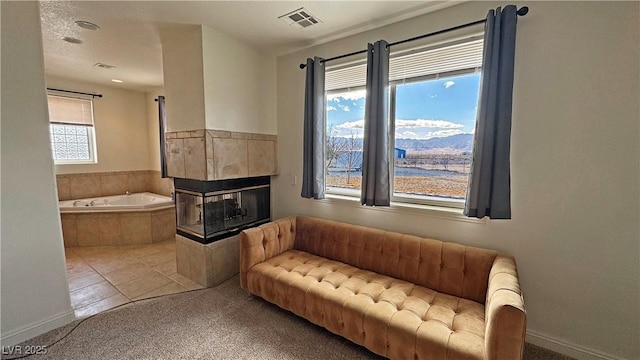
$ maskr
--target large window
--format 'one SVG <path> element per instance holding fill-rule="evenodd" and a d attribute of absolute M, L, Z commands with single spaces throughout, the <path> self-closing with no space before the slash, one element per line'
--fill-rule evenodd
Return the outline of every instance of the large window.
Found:
<path fill-rule="evenodd" d="M 462 207 L 468 185 L 479 91 L 480 69 L 482 58 L 482 41 L 480 37 L 467 39 L 391 55 L 390 64 L 390 146 L 392 201 L 399 202 L 422 203 Z M 326 142 L 325 147 L 327 192 L 358 196 L 361 182 L 365 92 L 366 65 L 363 61 L 327 70 L 326 77 L 327 101 Z"/>
<path fill-rule="evenodd" d="M 394 105 L 391 117 L 394 125 L 393 182 L 393 196 L 395 201 L 422 202 L 450 200 L 452 204 L 464 200 L 468 185 L 479 88 L 480 73 L 472 73 L 463 75 L 391 85 L 391 100 Z"/>
<path fill-rule="evenodd" d="M 95 140 L 93 114 L 93 103 L 91 99 L 82 99 L 53 95 L 48 95 L 51 143 L 53 156 L 55 164 L 76 164 L 97 163 L 97 156 L 95 146 Z"/>

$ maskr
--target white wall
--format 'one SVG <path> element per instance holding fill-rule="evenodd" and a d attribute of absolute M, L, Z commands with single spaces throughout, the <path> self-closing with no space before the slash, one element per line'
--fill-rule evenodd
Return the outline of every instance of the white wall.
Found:
<path fill-rule="evenodd" d="M 161 33 L 163 60 L 164 86 L 166 99 L 167 121 L 167 132 L 204 129 L 205 125 L 205 112 L 202 43 L 202 26 L 192 26 L 178 26 L 164 29 Z"/>
<path fill-rule="evenodd" d="M 115 87 L 89 83 L 49 76 L 46 80 L 48 87 L 76 91 L 102 94 L 103 98 L 94 98 L 94 117 L 98 162 L 94 164 L 68 165 L 55 165 L 57 174 L 84 173 L 119 171 L 150 170 L 153 165 L 151 158 L 153 154 L 150 152 L 146 94 L 142 92 L 122 89 Z"/>
<path fill-rule="evenodd" d="M 1 144 L 2 165 L 1 178 L 1 327 L 2 345 L 10 345 L 22 341 L 73 321 L 75 317 L 70 305 L 60 221 L 58 212 L 54 170 L 49 141 L 48 112 L 45 87 L 44 67 L 39 14 L 37 2 L 1 2 L 1 63 L 2 121 Z"/>
<path fill-rule="evenodd" d="M 275 134 L 277 128 L 275 117 L 275 57 L 256 51 L 248 45 L 228 35 L 209 27 L 202 26 L 202 43 L 206 128 L 220 130 Z"/>
<path fill-rule="evenodd" d="M 167 131 L 179 131 L 196 130 L 205 128 L 219 130 L 275 134 L 277 130 L 276 117 L 276 64 L 274 56 L 261 53 L 243 42 L 207 26 L 172 26 L 164 29 L 161 33 L 163 52 L 164 87 L 166 95 L 167 117 Z"/>
<path fill-rule="evenodd" d="M 512 197 L 513 219 L 506 221 L 466 222 L 444 217 L 399 210 L 370 209 L 329 200 L 305 200 L 300 197 L 300 182 L 293 186 L 287 173 L 302 177 L 302 132 L 304 74 L 297 66 L 311 56 L 329 57 L 365 48 L 367 43 L 383 38 L 390 42 L 484 18 L 488 9 L 502 4 L 485 2 L 469 2 L 433 13 L 278 58 L 277 115 L 280 176 L 274 178 L 273 189 L 274 218 L 295 214 L 306 214 L 505 251 L 516 257 L 528 312 L 528 340 L 584 359 L 606 355 L 630 359 L 640 359 L 640 271 L 639 226 L 640 170 L 638 159 L 640 153 L 639 82 L 639 2 L 529 2 L 530 14 L 519 19 L 515 75 L 512 144 Z"/>

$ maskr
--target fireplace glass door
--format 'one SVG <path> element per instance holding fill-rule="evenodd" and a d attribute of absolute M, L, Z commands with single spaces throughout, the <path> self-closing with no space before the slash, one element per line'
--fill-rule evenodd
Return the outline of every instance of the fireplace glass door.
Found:
<path fill-rule="evenodd" d="M 247 187 L 237 189 L 203 192 L 181 189 L 176 186 L 176 199 L 177 227 L 178 233 L 203 243 L 209 243 L 236 233 L 245 228 L 269 221 L 270 217 L 270 188 L 267 184 Z"/>

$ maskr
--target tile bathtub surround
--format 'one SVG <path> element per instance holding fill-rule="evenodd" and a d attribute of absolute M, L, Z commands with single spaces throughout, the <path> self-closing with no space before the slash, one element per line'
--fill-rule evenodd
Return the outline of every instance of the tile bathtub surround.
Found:
<path fill-rule="evenodd" d="M 174 240 L 176 227 L 175 218 L 175 208 L 151 211 L 131 212 L 61 214 L 63 237 L 65 247 L 85 247 L 115 245 L 148 244 Z"/>
<path fill-rule="evenodd" d="M 198 130 L 194 131 L 171 132 L 166 134 L 168 174 L 174 177 L 202 180 L 218 180 L 273 175 L 278 173 L 276 152 L 277 144 L 277 136 L 268 134 L 246 133 L 215 130 Z"/>
<path fill-rule="evenodd" d="M 128 191 L 132 193 L 149 192 L 155 193 L 160 195 L 169 196 L 173 190 L 173 182 L 171 178 L 161 178 L 159 171 L 148 170 L 134 171 L 91 173 L 65 174 L 56 175 L 58 195 L 60 201 L 105 196 L 120 195 Z"/>
<path fill-rule="evenodd" d="M 71 301 L 77 318 L 83 318 L 115 307 L 136 300 L 202 288 L 200 285 L 177 273 L 175 240 L 146 245 L 104 246 L 65 249 L 68 279 Z"/>
<path fill-rule="evenodd" d="M 208 244 L 202 244 L 178 235 L 176 237 L 176 251 L 177 273 L 205 287 L 212 287 L 232 277 L 239 272 L 239 235 L 234 236 Z"/>

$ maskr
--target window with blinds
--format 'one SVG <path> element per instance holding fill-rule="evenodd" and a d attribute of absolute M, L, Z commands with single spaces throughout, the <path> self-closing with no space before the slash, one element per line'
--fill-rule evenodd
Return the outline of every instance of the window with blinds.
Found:
<path fill-rule="evenodd" d="M 451 42 L 394 53 L 390 54 L 389 73 L 389 83 L 400 82 L 409 79 L 416 79 L 434 77 L 441 77 L 471 72 L 479 71 L 482 63 L 483 41 L 482 35 Z M 327 68 L 325 78 L 325 88 L 327 92 L 365 87 L 366 83 L 366 60 Z"/>
<path fill-rule="evenodd" d="M 470 168 L 483 50 L 483 38 L 481 35 L 403 51 L 391 52 L 389 65 L 390 119 L 390 145 L 392 201 L 450 207 L 461 207 L 466 193 Z M 361 183 L 362 153 L 366 75 L 367 67 L 365 59 L 328 68 L 325 75 L 325 86 L 327 93 L 327 120 L 325 152 L 327 164 L 325 178 L 328 193 L 358 197 Z"/>
<path fill-rule="evenodd" d="M 93 103 L 92 99 L 85 99 L 68 97 L 57 95 L 48 95 L 48 101 L 52 152 L 54 160 L 56 164 L 71 164 L 96 163 L 97 159 L 95 145 L 95 139 L 93 109 Z"/>

